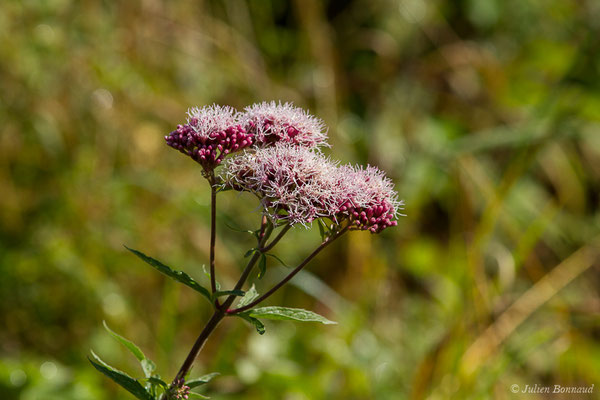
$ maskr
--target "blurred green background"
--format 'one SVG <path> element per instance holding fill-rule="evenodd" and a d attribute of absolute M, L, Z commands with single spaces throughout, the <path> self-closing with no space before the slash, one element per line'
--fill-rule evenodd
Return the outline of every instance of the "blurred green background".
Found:
<path fill-rule="evenodd" d="M 327 153 L 344 162 L 371 163 L 387 171 L 407 206 L 398 226 L 378 235 L 355 232 L 327 250 L 269 303 L 312 309 L 340 323 L 335 326 L 271 322 L 264 337 L 239 320 L 226 320 L 209 341 L 192 373 L 222 372 L 203 392 L 217 399 L 538 399 L 545 395 L 511 393 L 511 385 L 595 386 L 595 394 L 567 398 L 600 398 L 600 270 L 598 264 L 600 221 L 600 3 L 593 0 L 506 0 L 204 1 L 184 2 L 152 0 L 130 1 L 4 0 L 0 10 L 0 399 L 129 399 L 129 395 L 93 369 L 86 358 L 91 347 L 111 364 L 141 377 L 136 361 L 103 330 L 101 320 L 135 342 L 158 363 L 167 380 L 174 375 L 211 311 L 202 298 L 148 268 L 123 248 L 123 244 L 139 249 L 201 280 L 208 255 L 208 191 L 197 164 L 166 146 L 162 137 L 185 119 L 187 107 L 216 103 L 242 107 L 263 100 L 293 101 L 326 121 L 333 146 Z M 229 192 L 220 197 L 217 254 L 219 280 L 226 285 L 234 283 L 252 239 L 225 227 L 224 222 L 255 230 L 259 216 L 254 199 Z M 318 232 L 298 228 L 275 252 L 290 265 L 300 261 L 318 243 Z M 257 283 L 260 292 L 271 285 L 286 271 L 272 262 L 266 277 Z"/>

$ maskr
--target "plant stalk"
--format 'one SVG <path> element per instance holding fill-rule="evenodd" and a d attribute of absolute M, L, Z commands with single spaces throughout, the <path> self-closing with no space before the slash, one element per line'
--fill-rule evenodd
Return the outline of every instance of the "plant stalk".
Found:
<path fill-rule="evenodd" d="M 264 294 L 245 306 L 235 309 L 226 311 L 227 315 L 232 315 L 251 309 L 266 299 L 290 280 L 321 251 L 338 238 L 348 230 L 349 226 L 348 225 L 334 235 L 323 242 L 291 272 L 281 281 Z"/>
<path fill-rule="evenodd" d="M 216 291 L 215 260 L 215 253 L 216 231 L 216 190 L 215 186 L 214 175 L 209 178 L 209 182 L 211 187 L 211 225 L 210 248 L 210 269 L 211 291 L 213 295 Z M 215 303 L 216 309 L 220 307 L 218 299 L 215 299 Z"/>
<path fill-rule="evenodd" d="M 212 316 L 203 329 L 171 384 L 172 387 L 176 386 L 181 379 L 184 379 L 192 367 L 194 362 L 206 341 L 210 335 L 225 316 L 228 309 L 234 301 L 236 297 L 235 295 L 230 295 L 221 306 L 216 308 Z M 233 290 L 240 290 L 247 279 L 259 258 L 262 253 L 255 252 L 242 273 Z M 262 247 L 269 237 L 272 231 L 272 227 L 265 230 L 263 238 L 259 242 L 258 247 Z"/>
<path fill-rule="evenodd" d="M 287 232 L 291 227 L 291 225 L 287 224 L 289 225 L 284 226 L 277 236 L 267 245 L 263 248 L 259 248 L 260 253 L 265 253 L 272 249 L 281 239 Z"/>

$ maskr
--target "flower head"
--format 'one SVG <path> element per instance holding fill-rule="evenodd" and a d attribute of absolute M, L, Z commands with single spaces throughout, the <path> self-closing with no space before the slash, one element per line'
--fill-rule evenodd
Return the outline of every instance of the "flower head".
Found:
<path fill-rule="evenodd" d="M 260 198 L 266 214 L 276 222 L 286 222 L 292 225 L 299 223 L 307 226 L 318 218 L 328 218 L 340 225 L 346 220 L 350 229 L 367 230 L 373 233 L 377 233 L 388 227 L 398 224 L 395 220 L 402 205 L 398 200 L 391 181 L 379 169 L 372 167 L 365 168 L 348 166 L 339 167 L 320 153 L 303 147 L 281 144 L 267 148 L 246 152 L 226 162 L 225 183 L 235 190 L 252 192 Z"/>
<path fill-rule="evenodd" d="M 322 120 L 318 119 L 302 109 L 294 106 L 292 103 L 277 103 L 273 101 L 253 105 L 246 108 L 244 113 L 241 117 L 242 125 L 246 131 L 255 135 L 255 140 L 258 147 L 263 147 L 275 143 L 289 143 L 309 147 L 328 146 L 327 141 L 327 130 Z"/>
<path fill-rule="evenodd" d="M 184 380 L 183 378 L 178 380 L 177 380 L 175 385 L 171 387 L 169 391 L 170 391 L 171 398 L 179 400 L 187 400 L 189 397 L 190 391 L 190 387 L 186 385 Z"/>
<path fill-rule="evenodd" d="M 254 193 L 259 197 L 267 215 L 276 222 L 287 222 L 292 225 L 299 223 L 307 226 L 315 219 L 329 214 L 329 207 L 334 203 L 329 190 L 329 183 L 334 174 L 336 166 L 333 162 L 326 158 L 322 154 L 303 147 L 281 144 L 247 152 L 229 160 L 226 164 L 224 177 L 226 184 L 236 190 Z"/>
<path fill-rule="evenodd" d="M 186 124 L 178 126 L 176 130 L 170 133 L 165 139 L 168 145 L 191 157 L 202 165 L 204 169 L 210 171 L 220 164 L 227 154 L 238 151 L 252 145 L 254 135 L 246 132 L 239 122 L 239 115 L 235 109 L 225 106 L 212 105 L 201 108 L 193 108 L 188 111 L 188 120 Z"/>
<path fill-rule="evenodd" d="M 376 234 L 388 227 L 397 225 L 396 219 L 403 206 L 403 201 L 399 201 L 392 182 L 386 177 L 384 173 L 375 167 L 369 166 L 365 168 L 357 166 L 344 165 L 337 170 L 338 181 L 340 205 L 336 213 L 338 218 L 347 217 L 351 223 L 352 229 L 368 230 Z"/>
<path fill-rule="evenodd" d="M 186 124 L 178 125 L 177 129 L 165 137 L 167 144 L 185 154 L 201 164 L 206 171 L 212 171 L 220 164 L 227 155 L 251 146 L 258 148 L 270 146 L 279 143 L 285 143 L 308 147 L 328 146 L 325 126 L 322 121 L 312 116 L 302 109 L 295 107 L 290 103 L 263 102 L 246 108 L 244 113 L 240 113 L 231 107 L 214 105 L 200 108 L 193 108 L 188 111 L 188 119 Z"/>

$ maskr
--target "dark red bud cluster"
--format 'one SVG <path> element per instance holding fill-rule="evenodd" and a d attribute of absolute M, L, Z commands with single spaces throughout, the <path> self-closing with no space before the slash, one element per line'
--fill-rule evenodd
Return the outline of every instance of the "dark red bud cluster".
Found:
<path fill-rule="evenodd" d="M 393 220 L 394 216 L 394 210 L 392 206 L 383 200 L 381 204 L 367 208 L 355 208 L 350 202 L 346 202 L 340 209 L 341 215 L 347 215 L 353 225 L 353 229 L 364 230 L 368 230 L 373 233 L 378 233 L 388 227 L 397 225 L 397 221 Z"/>
<path fill-rule="evenodd" d="M 198 124 L 197 118 L 191 118 L 189 124 L 182 125 L 178 125 L 177 129 L 165 137 L 167 144 L 172 147 L 189 156 L 200 164 L 207 170 L 212 170 L 220 164 L 226 155 L 243 149 L 252 145 L 254 141 L 254 135 L 246 132 L 246 130 L 239 125 L 230 126 L 223 130 L 215 131 L 205 135 L 198 132 L 196 128 Z"/>

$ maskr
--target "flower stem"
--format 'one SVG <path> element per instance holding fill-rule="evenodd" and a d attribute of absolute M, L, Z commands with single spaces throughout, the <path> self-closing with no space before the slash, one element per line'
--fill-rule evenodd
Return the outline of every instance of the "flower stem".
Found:
<path fill-rule="evenodd" d="M 211 188 L 211 225 L 210 248 L 210 271 L 211 289 L 213 295 L 216 291 L 215 260 L 215 253 L 216 231 L 216 191 L 215 184 L 214 175 L 209 176 L 209 181 Z M 216 309 L 220 307 L 218 299 L 215 299 L 215 303 Z"/>
<path fill-rule="evenodd" d="M 272 249 L 281 239 L 287 232 L 291 227 L 291 225 L 287 224 L 289 225 L 284 226 L 277 236 L 267 245 L 263 248 L 259 248 L 260 253 L 265 253 Z"/>
<path fill-rule="evenodd" d="M 197 339 L 177 374 L 171 384 L 172 387 L 176 386 L 188 373 L 207 339 L 224 317 L 227 309 L 231 306 L 236 297 L 234 294 L 227 297 L 222 306 L 217 307 Z M 259 258 L 261 253 L 255 252 L 242 273 L 233 290 L 238 290 L 242 287 Z M 262 247 L 269 237 L 272 231 L 272 226 L 267 227 L 262 238 L 259 243 L 258 248 Z"/>
<path fill-rule="evenodd" d="M 236 314 L 250 309 L 254 307 L 270 296 L 276 291 L 290 280 L 322 250 L 343 234 L 350 229 L 348 225 L 337 233 L 323 242 L 291 272 L 281 281 L 260 297 L 248 304 L 242 307 L 235 309 L 225 311 L 229 315 Z"/>
<path fill-rule="evenodd" d="M 205 342 L 224 316 L 224 313 L 222 309 L 216 309 L 211 318 L 207 323 L 201 333 L 198 337 L 176 376 L 171 384 L 172 387 L 177 385 L 187 374 L 191 368 L 197 356 L 200 352 Z"/>
<path fill-rule="evenodd" d="M 268 220 L 266 215 L 263 215 L 260 229 L 258 238 L 260 242 L 264 236 L 265 232 L 266 225 L 267 227 Z"/>

